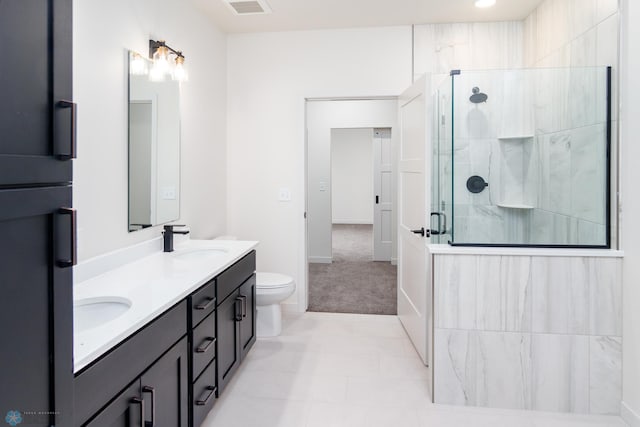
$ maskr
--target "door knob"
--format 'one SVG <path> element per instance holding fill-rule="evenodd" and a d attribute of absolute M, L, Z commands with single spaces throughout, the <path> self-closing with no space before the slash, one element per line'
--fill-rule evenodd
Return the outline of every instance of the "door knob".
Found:
<path fill-rule="evenodd" d="M 430 230 L 425 230 L 424 226 L 420 229 L 416 230 L 411 230 L 412 233 L 421 235 L 423 237 L 430 237 Z"/>

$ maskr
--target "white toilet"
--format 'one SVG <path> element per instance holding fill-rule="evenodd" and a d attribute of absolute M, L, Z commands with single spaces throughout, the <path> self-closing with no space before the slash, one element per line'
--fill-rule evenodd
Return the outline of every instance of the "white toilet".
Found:
<path fill-rule="evenodd" d="M 276 273 L 260 272 L 256 272 L 256 279 L 257 333 L 257 337 L 272 337 L 280 335 L 282 327 L 282 316 L 280 303 L 293 294 L 295 290 L 295 283 L 293 279 L 286 275 Z"/>

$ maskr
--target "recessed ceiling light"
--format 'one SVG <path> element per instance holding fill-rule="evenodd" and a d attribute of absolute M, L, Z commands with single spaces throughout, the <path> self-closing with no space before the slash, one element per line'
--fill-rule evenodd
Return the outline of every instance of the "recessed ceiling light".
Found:
<path fill-rule="evenodd" d="M 496 1 L 497 0 L 476 0 L 475 2 L 475 6 L 479 8 L 486 8 L 495 5 Z"/>

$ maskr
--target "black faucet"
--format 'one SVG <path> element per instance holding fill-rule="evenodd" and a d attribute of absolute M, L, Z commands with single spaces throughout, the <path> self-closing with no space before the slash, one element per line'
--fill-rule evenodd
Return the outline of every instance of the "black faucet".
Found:
<path fill-rule="evenodd" d="M 164 225 L 163 237 L 164 243 L 164 252 L 174 252 L 173 241 L 173 234 L 181 234 L 185 235 L 190 232 L 187 230 L 182 230 L 176 231 L 172 228 L 177 227 L 186 227 L 184 225 L 171 224 L 173 225 Z"/>

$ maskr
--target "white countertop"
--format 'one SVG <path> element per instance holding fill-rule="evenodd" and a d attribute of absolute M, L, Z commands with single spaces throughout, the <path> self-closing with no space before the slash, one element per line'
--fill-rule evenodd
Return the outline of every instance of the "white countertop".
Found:
<path fill-rule="evenodd" d="M 74 333 L 74 372 L 78 372 L 110 349 L 197 289 L 255 248 L 259 242 L 253 241 L 210 240 L 188 240 L 175 246 L 175 251 L 171 253 L 158 252 L 93 277 L 74 284 L 74 302 L 89 299 L 111 299 L 131 302 L 131 307 L 123 314 L 113 320 L 79 333 Z M 180 258 L 181 254 L 207 248 L 227 250 L 218 256 L 187 257 Z"/>

